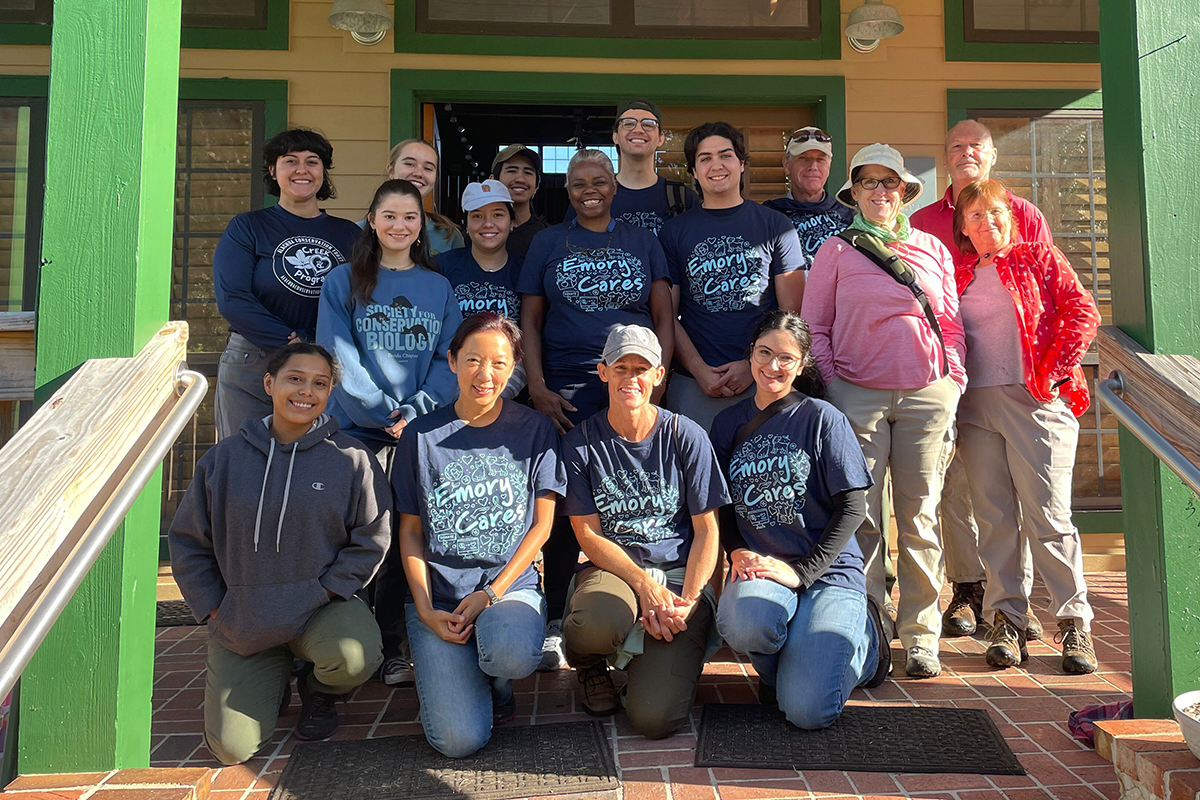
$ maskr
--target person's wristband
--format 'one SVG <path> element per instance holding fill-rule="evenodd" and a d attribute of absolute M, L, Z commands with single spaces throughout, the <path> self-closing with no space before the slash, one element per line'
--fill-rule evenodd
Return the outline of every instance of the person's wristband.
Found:
<path fill-rule="evenodd" d="M 499 602 L 500 598 L 494 591 L 490 585 L 486 585 L 483 589 L 489 600 L 489 606 L 493 605 Z"/>

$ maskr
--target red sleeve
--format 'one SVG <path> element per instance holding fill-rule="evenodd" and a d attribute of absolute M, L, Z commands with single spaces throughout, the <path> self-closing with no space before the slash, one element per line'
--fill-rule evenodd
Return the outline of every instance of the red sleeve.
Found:
<path fill-rule="evenodd" d="M 1041 211 L 1032 203 L 1022 198 L 1014 198 L 1014 202 L 1019 209 L 1018 218 L 1018 225 L 1022 240 L 1028 242 L 1043 242 L 1053 245 L 1053 240 L 1047 220 Z"/>
<path fill-rule="evenodd" d="M 1053 304 L 1053 316 L 1049 322 L 1049 329 L 1054 333 L 1042 356 L 1040 371 L 1055 380 L 1067 377 L 1082 361 L 1097 333 L 1101 317 L 1091 292 L 1083 286 L 1067 259 L 1059 249 L 1052 245 L 1032 247 L 1030 255 L 1038 259 L 1044 287 L 1049 299 Z"/>

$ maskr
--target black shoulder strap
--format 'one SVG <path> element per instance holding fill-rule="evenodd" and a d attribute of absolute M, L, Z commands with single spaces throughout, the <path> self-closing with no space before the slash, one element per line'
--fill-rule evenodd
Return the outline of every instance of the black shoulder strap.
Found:
<path fill-rule="evenodd" d="M 779 413 L 799 403 L 804 398 L 797 392 L 791 392 L 787 395 L 775 401 L 760 411 L 756 416 L 739 428 L 734 437 L 731 450 L 731 454 L 736 449 L 764 424 Z"/>
<path fill-rule="evenodd" d="M 686 195 L 685 186 L 682 182 L 668 179 L 666 182 L 669 212 L 668 216 L 673 217 L 677 216 L 686 210 Z"/>
<path fill-rule="evenodd" d="M 942 377 L 949 374 L 948 359 L 943 335 L 935 313 L 928 298 L 917 280 L 916 274 L 912 267 L 876 237 L 868 232 L 849 228 L 836 235 L 874 263 L 895 280 L 908 288 L 920 306 L 931 328 L 938 340 L 942 356 Z"/>

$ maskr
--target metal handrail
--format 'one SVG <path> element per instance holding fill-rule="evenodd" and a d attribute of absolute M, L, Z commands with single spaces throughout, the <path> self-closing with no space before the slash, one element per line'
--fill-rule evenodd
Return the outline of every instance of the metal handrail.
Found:
<path fill-rule="evenodd" d="M 103 550 L 154 472 L 158 468 L 207 393 L 208 381 L 201 373 L 181 368 L 177 376 L 182 388 L 178 401 L 131 468 L 62 566 L 52 577 L 0 654 L 0 697 L 7 695 L 68 602 Z"/>
<path fill-rule="evenodd" d="M 1195 492 L 1200 493 L 1200 468 L 1193 464 L 1173 445 L 1156 430 L 1136 411 L 1127 404 L 1121 397 L 1124 391 L 1124 376 L 1118 371 L 1113 371 L 1107 380 L 1097 382 L 1097 390 L 1102 401 L 1135 436 L 1158 458 L 1163 462 Z"/>

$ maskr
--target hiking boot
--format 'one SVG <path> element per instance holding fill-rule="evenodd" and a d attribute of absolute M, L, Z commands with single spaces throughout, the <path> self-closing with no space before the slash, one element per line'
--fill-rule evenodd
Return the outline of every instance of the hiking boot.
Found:
<path fill-rule="evenodd" d="M 865 688 L 875 688 L 882 684 L 886 678 L 890 676 L 892 665 L 892 658 L 890 638 L 886 634 L 887 627 L 884 622 L 885 618 L 876 602 L 872 598 L 867 598 L 869 619 L 875 630 L 878 644 L 878 657 L 874 674 L 867 681 L 862 684 Z"/>
<path fill-rule="evenodd" d="M 619 705 L 617 691 L 606 662 L 601 660 L 592 666 L 578 670 L 578 680 L 583 686 L 584 699 L 583 704 L 584 711 L 591 716 L 601 717 L 614 715 L 619 711 Z"/>
<path fill-rule="evenodd" d="M 953 593 L 942 619 L 942 637 L 971 636 L 977 631 L 977 620 L 982 619 L 982 608 L 983 586 L 979 581 L 972 583 L 953 583 Z"/>
<path fill-rule="evenodd" d="M 1027 641 L 1037 641 L 1041 639 L 1044 634 L 1044 629 L 1031 607 L 1027 612 L 1027 626 L 1025 632 Z"/>
<path fill-rule="evenodd" d="M 301 711 L 295 727 L 294 733 L 297 738 L 306 741 L 327 739 L 338 729 L 339 721 L 336 705 L 337 695 L 312 690 L 308 686 L 307 675 L 298 679 L 298 687 L 301 700 Z"/>
<path fill-rule="evenodd" d="M 1018 666 L 1028 658 L 1025 633 L 1017 628 L 1002 611 L 996 611 L 989 635 L 989 644 L 985 656 L 986 662 L 991 666 L 1004 668 Z"/>
<path fill-rule="evenodd" d="M 920 679 L 938 677 L 941 673 L 941 666 L 937 655 L 927 648 L 920 646 L 913 646 L 908 649 L 907 653 L 905 671 L 909 677 Z"/>
<path fill-rule="evenodd" d="M 1098 665 L 1091 633 L 1079 629 L 1073 619 L 1058 620 L 1058 632 L 1054 638 L 1055 643 L 1062 643 L 1062 669 L 1066 674 L 1087 674 L 1097 671 Z"/>
<path fill-rule="evenodd" d="M 760 705 L 778 708 L 777 692 L 775 686 L 766 684 L 760 677 L 758 683 L 758 699 Z"/>
<path fill-rule="evenodd" d="M 553 671 L 563 668 L 567 662 L 564 650 L 561 619 L 554 619 L 547 624 L 542 650 L 542 657 L 536 671 Z"/>

